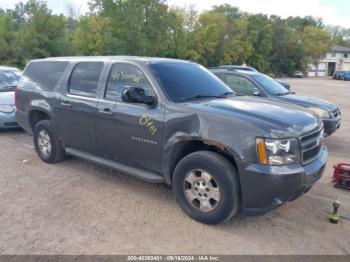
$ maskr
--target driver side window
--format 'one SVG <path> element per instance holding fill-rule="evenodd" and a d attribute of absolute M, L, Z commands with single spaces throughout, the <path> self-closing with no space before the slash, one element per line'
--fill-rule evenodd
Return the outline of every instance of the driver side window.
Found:
<path fill-rule="evenodd" d="M 232 88 L 237 94 L 247 96 L 252 96 L 257 89 L 257 88 L 252 82 L 247 79 L 246 78 L 234 75 L 227 74 L 226 77 L 226 79 L 228 86 Z"/>
<path fill-rule="evenodd" d="M 134 87 L 142 87 L 145 91 L 145 95 L 149 94 L 151 86 L 144 74 L 136 66 L 129 64 L 125 64 L 122 63 L 118 64 L 114 64 L 111 69 L 109 73 L 105 94 L 104 98 L 108 100 L 122 102 L 122 94 L 127 88 Z"/>

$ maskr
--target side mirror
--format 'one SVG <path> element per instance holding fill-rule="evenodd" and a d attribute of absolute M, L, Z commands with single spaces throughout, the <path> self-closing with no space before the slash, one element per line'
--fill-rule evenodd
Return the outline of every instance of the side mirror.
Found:
<path fill-rule="evenodd" d="M 125 102 L 130 103 L 134 103 L 145 104 L 151 106 L 155 103 L 155 99 L 153 96 L 149 96 L 145 95 L 145 91 L 143 88 L 137 87 L 130 87 L 123 92 L 122 96 L 122 100 Z"/>
<path fill-rule="evenodd" d="M 255 89 L 253 93 L 253 96 L 260 97 L 264 96 L 263 95 L 260 91 L 261 90 Z"/>

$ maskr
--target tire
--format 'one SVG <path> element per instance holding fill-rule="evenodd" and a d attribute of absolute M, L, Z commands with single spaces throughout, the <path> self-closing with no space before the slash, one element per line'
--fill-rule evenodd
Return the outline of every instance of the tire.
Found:
<path fill-rule="evenodd" d="M 240 197 L 240 191 L 237 172 L 233 165 L 226 159 L 222 156 L 216 153 L 207 151 L 201 151 L 190 154 L 179 161 L 175 169 L 173 177 L 173 190 L 177 201 L 184 211 L 192 218 L 202 223 L 211 225 L 223 223 L 239 213 Z"/>
<path fill-rule="evenodd" d="M 65 151 L 58 139 L 55 133 L 54 129 L 50 120 L 43 120 L 38 122 L 35 126 L 33 134 L 34 143 L 36 151 L 38 155 L 44 162 L 49 163 L 56 163 L 62 161 L 65 157 Z"/>

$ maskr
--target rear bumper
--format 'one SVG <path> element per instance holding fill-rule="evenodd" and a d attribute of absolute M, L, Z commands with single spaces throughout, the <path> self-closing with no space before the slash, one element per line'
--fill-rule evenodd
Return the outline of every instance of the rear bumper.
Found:
<path fill-rule="evenodd" d="M 19 126 L 17 122 L 16 116 L 15 113 L 8 114 L 4 113 L 0 113 L 0 129 L 9 129 L 18 128 Z"/>
<path fill-rule="evenodd" d="M 316 181 L 320 179 L 324 171 L 328 154 L 326 149 L 324 147 L 316 160 L 309 164 L 304 166 L 297 164 L 285 166 L 265 166 L 257 164 L 248 164 L 240 173 L 242 209 L 242 213 L 246 215 L 261 215 L 266 213 L 271 210 L 280 206 L 286 202 L 294 200 L 310 189 Z"/>
<path fill-rule="evenodd" d="M 19 126 L 21 127 L 27 132 L 30 134 L 32 134 L 32 130 L 29 121 L 28 113 L 27 115 L 25 112 L 18 111 L 16 112 L 16 116 Z"/>
<path fill-rule="evenodd" d="M 336 130 L 340 128 L 341 122 L 341 117 L 339 117 L 335 119 L 323 119 L 324 128 L 324 132 L 326 136 L 328 136 L 335 132 Z"/>

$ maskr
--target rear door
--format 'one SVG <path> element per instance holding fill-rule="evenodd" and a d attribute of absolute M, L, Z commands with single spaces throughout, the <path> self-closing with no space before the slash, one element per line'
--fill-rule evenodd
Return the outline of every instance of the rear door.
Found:
<path fill-rule="evenodd" d="M 55 123 L 61 139 L 67 146 L 82 150 L 86 152 L 93 153 L 96 151 L 95 130 L 95 126 L 97 102 L 97 91 L 100 84 L 100 80 L 104 64 L 103 62 L 97 62 L 80 62 L 76 63 L 71 71 L 67 84 L 60 96 L 58 104 L 55 110 Z"/>
<path fill-rule="evenodd" d="M 143 104 L 136 104 L 126 103 L 122 101 L 122 92 L 129 87 L 140 87 L 144 89 L 146 94 L 156 96 L 151 84 L 145 73 L 137 65 L 126 63 L 114 63 L 110 67 L 104 94 L 102 94 L 98 104 L 96 126 L 96 133 L 99 155 L 103 157 L 133 166 L 154 171 L 161 171 L 162 166 L 161 162 L 164 110 L 163 106 L 160 104 L 151 107 Z"/>

